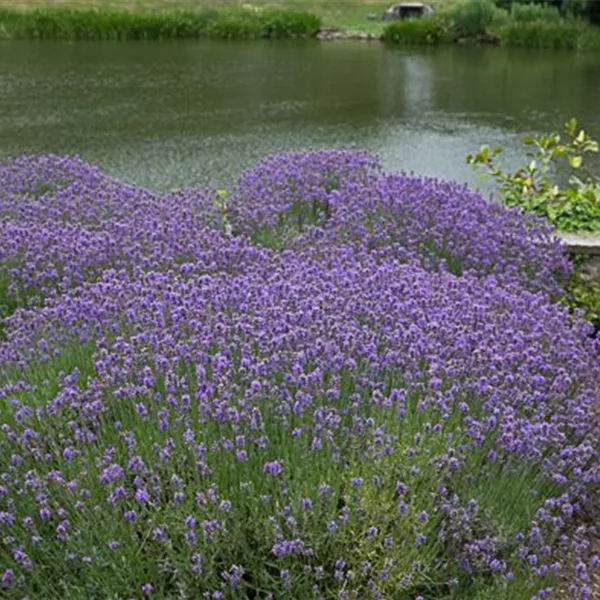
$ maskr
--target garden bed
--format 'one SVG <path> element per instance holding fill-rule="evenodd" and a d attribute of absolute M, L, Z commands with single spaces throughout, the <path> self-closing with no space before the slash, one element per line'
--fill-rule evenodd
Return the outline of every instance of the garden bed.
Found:
<path fill-rule="evenodd" d="M 163 195 L 119 182 L 79 159 L 43 156 L 6 161 L 0 165 L 0 248 L 4 318 L 0 354 L 0 573 L 3 598 L 104 597 L 496 599 L 524 600 L 546 597 L 561 586 L 572 560 L 576 571 L 567 586 L 571 598 L 584 598 L 600 558 L 587 550 L 593 531 L 584 518 L 598 489 L 600 357 L 588 323 L 558 303 L 571 270 L 563 248 L 541 219 L 497 206 L 461 185 L 422 177 L 383 173 L 376 159 L 366 154 L 335 151 L 272 156 L 241 176 L 229 192 L 192 189 Z"/>

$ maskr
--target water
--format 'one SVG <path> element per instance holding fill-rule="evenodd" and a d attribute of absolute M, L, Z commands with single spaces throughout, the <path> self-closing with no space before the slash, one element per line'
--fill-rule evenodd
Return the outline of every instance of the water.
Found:
<path fill-rule="evenodd" d="M 509 50 L 494 48 L 443 48 L 431 50 L 390 50 L 379 44 L 298 42 L 248 43 L 177 42 L 171 43 L 103 43 L 1 42 L 0 47 L 0 156 L 34 152 L 75 153 L 126 180 L 161 190 L 193 185 L 228 186 L 237 174 L 271 152 L 317 148 L 365 148 L 380 154 L 386 169 L 411 171 L 475 183 L 475 178 L 463 157 L 486 142 L 505 145 L 510 162 L 520 159 L 519 141 L 524 133 L 560 127 L 569 117 L 576 116 L 593 134 L 600 136 L 600 55 Z"/>

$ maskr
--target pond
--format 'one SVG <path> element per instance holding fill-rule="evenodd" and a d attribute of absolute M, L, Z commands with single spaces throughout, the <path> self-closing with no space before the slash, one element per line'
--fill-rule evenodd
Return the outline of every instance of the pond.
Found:
<path fill-rule="evenodd" d="M 193 185 L 228 185 L 237 174 L 268 154 L 283 150 L 332 147 L 368 149 L 380 155 L 386 168 L 476 182 L 463 157 L 485 142 L 506 146 L 510 160 L 519 158 L 519 140 L 525 132 L 559 128 L 566 119 L 575 115 L 594 135 L 600 135 L 600 55 L 542 52 L 487 48 L 457 48 L 391 50 L 378 43 L 338 42 L 215 43 L 211 42 L 130 43 L 2 42 L 0 46 L 0 156 L 34 152 L 75 153 L 128 181 L 162 190 Z"/>

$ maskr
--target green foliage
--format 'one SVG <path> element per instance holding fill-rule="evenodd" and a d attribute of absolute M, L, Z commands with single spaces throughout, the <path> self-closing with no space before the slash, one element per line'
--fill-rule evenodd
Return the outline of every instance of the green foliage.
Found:
<path fill-rule="evenodd" d="M 210 21 L 207 26 L 206 31 L 208 38 L 226 40 L 254 39 L 258 39 L 262 37 L 262 26 L 259 20 L 252 15 L 230 14 L 232 15 L 223 15 L 221 18 Z"/>
<path fill-rule="evenodd" d="M 584 17 L 589 18 L 591 14 L 594 10 L 593 6 L 596 4 L 596 0 L 563 0 L 562 9 L 565 14 Z"/>
<path fill-rule="evenodd" d="M 254 243 L 274 250 L 280 250 L 284 247 L 287 240 L 303 233 L 306 227 L 322 224 L 327 219 L 331 216 L 331 210 L 328 203 L 317 200 L 310 202 L 299 201 L 293 204 L 287 211 L 280 214 L 278 221 L 275 226 L 264 226 L 254 231 L 251 238 Z"/>
<path fill-rule="evenodd" d="M 510 13 L 511 20 L 518 23 L 543 22 L 550 22 L 555 23 L 561 20 L 561 16 L 558 8 L 552 5 L 548 5 L 535 3 L 516 3 L 512 5 Z"/>
<path fill-rule="evenodd" d="M 529 161 L 527 165 L 513 172 L 505 171 L 498 163 L 498 158 L 502 153 L 502 147 L 491 149 L 484 145 L 478 153 L 467 157 L 467 162 L 477 168 L 483 168 L 486 176 L 491 176 L 497 184 L 502 202 L 509 207 L 517 207 L 545 218 L 559 230 L 600 232 L 600 178 L 585 169 L 583 157 L 588 153 L 596 153 L 600 150 L 598 142 L 590 138 L 585 131 L 579 128 L 575 119 L 571 119 L 565 126 L 566 139 L 564 143 L 559 133 L 528 137 L 524 139 Z M 573 310 L 579 310 L 595 327 L 596 331 L 600 330 L 600 284 L 586 273 L 584 258 L 577 258 L 562 301 Z M 567 168 L 570 172 L 567 185 L 558 185 L 556 178 L 559 167 Z"/>
<path fill-rule="evenodd" d="M 314 37 L 320 28 L 320 19 L 311 13 L 278 10 L 257 12 L 251 11 L 232 11 L 224 13 L 216 13 L 215 17 L 209 21 L 206 27 L 206 34 L 213 39 L 223 39 L 232 40 L 265 38 L 270 39 L 277 39 L 307 37 Z"/>
<path fill-rule="evenodd" d="M 383 36 L 383 40 L 388 43 L 399 45 L 436 45 L 445 41 L 451 41 L 450 33 L 448 23 L 445 19 L 435 15 L 423 17 L 419 19 L 410 19 L 389 24 L 384 30 Z"/>
<path fill-rule="evenodd" d="M 4 319 L 15 311 L 18 305 L 17 301 L 10 292 L 9 288 L 10 286 L 10 277 L 6 274 L 2 274 L 0 277 L 0 340 L 3 339 L 4 325 Z"/>
<path fill-rule="evenodd" d="M 584 259 L 580 258 L 576 261 L 576 267 L 567 286 L 563 302 L 573 309 L 582 310 L 583 316 L 593 324 L 596 331 L 600 331 L 600 283 L 589 276 L 586 272 Z"/>
<path fill-rule="evenodd" d="M 527 137 L 523 141 L 527 149 L 528 164 L 512 172 L 504 170 L 497 160 L 504 150 L 500 146 L 492 150 L 489 146 L 483 146 L 477 154 L 467 156 L 467 163 L 484 170 L 486 176 L 491 176 L 497 185 L 502 202 L 509 207 L 516 207 L 543 217 L 559 230 L 568 231 L 600 231 L 600 179 L 584 168 L 583 158 L 586 153 L 598 153 L 599 144 L 584 132 L 573 118 L 565 125 L 566 141 L 557 133 Z M 569 174 L 567 186 L 558 185 L 556 176 L 558 167 L 568 168 Z"/>
<path fill-rule="evenodd" d="M 263 31 L 263 37 L 276 39 L 281 38 L 314 37 L 318 32 L 321 26 L 321 21 L 317 16 L 309 12 L 297 12 L 286 10 L 276 10 L 274 11 L 266 11 L 261 16 Z"/>
<path fill-rule="evenodd" d="M 188 39 L 207 37 L 218 39 L 245 39 L 306 37 L 316 35 L 320 27 L 320 20 L 312 13 L 280 10 L 274 11 L 254 11 L 242 9 L 171 10 L 154 12 L 101 9 L 40 8 L 32 10 L 0 9 L 0 39 L 117 40 L 133 40 Z"/>
<path fill-rule="evenodd" d="M 124 11 L 118 11 L 63 9 L 48 9 L 44 8 L 30 11 L 4 10 L 0 14 L 0 28 L 4 37 L 34 39 L 83 40 L 125 40 L 179 38 L 199 38 L 203 32 L 203 26 L 206 20 L 189 11 L 172 11 L 160 13 L 135 13 Z"/>
<path fill-rule="evenodd" d="M 597 27 L 591 26 L 582 27 L 578 41 L 578 48 L 579 50 L 600 52 L 600 29 Z"/>
<path fill-rule="evenodd" d="M 500 36 L 502 44 L 509 46 L 536 48 L 559 49 L 584 49 L 592 47 L 589 41 L 584 43 L 585 36 L 593 37 L 590 27 L 576 21 L 568 21 L 562 20 L 555 23 L 541 21 L 531 22 L 510 23 L 502 28 Z"/>
<path fill-rule="evenodd" d="M 452 16 L 454 29 L 457 36 L 469 38 L 488 34 L 491 28 L 499 26 L 508 20 L 508 12 L 498 7 L 490 0 L 468 0 L 470 1 L 458 4 L 454 10 Z"/>
<path fill-rule="evenodd" d="M 345 433 L 353 424 L 354 410 L 342 410 L 353 405 L 352 395 L 358 393 L 363 406 L 369 399 L 349 372 L 342 373 L 339 400 L 326 402 L 342 414 L 342 425 L 328 440 L 345 460 L 334 463 L 327 452 L 313 452 L 310 437 L 282 435 L 274 400 L 267 398 L 262 432 L 269 441 L 269 454 L 285 458 L 286 478 L 295 485 L 271 485 L 263 475 L 264 456 L 258 446 L 250 448 L 246 462 L 238 462 L 230 451 L 215 452 L 211 457 L 212 476 L 219 495 L 232 501 L 226 535 L 217 532 L 210 542 L 214 559 L 204 562 L 201 583 L 179 582 L 172 564 L 184 566 L 191 552 L 183 541 L 182 522 L 197 506 L 189 503 L 160 512 L 149 507 L 143 516 L 150 533 L 153 524 L 164 523 L 174 535 L 167 550 L 156 544 L 140 523 L 124 525 L 121 509 L 105 502 L 106 490 L 101 486 L 98 467 L 108 446 L 121 456 L 127 453 L 126 441 L 117 428 L 102 428 L 95 443 L 84 447 L 82 458 L 88 466 L 79 482 L 98 507 L 93 515 L 86 511 L 72 511 L 69 517 L 81 548 L 103 549 L 117 536 L 130 569 L 115 570 L 100 560 L 88 564 L 85 578 L 64 572 L 64 557 L 52 555 L 51 545 L 32 546 L 27 550 L 34 561 L 45 564 L 44 570 L 32 570 L 29 586 L 45 598 L 60 598 L 65 574 L 78 583 L 69 590 L 68 599 L 116 598 L 116 590 L 129 589 L 132 597 L 148 578 L 148 563 L 163 556 L 167 569 L 155 594 L 160 598 L 200 598 L 200 586 L 218 586 L 225 566 L 244 563 L 248 573 L 234 598 L 259 598 L 257 590 L 266 589 L 278 573 L 278 564 L 273 558 L 273 532 L 265 525 L 263 515 L 277 512 L 282 506 L 292 506 L 306 543 L 313 551 L 315 564 L 330 566 L 338 560 L 340 547 L 350 549 L 344 557 L 350 571 L 356 574 L 352 584 L 367 598 L 369 577 L 362 568 L 368 560 L 371 571 L 389 574 L 381 582 L 386 598 L 411 599 L 421 595 L 427 598 L 529 600 L 539 587 L 514 559 L 519 544 L 514 535 L 542 506 L 547 495 L 560 492 L 559 485 L 538 476 L 534 467 L 507 459 L 488 466 L 486 445 L 471 452 L 469 468 L 443 480 L 460 506 L 474 501 L 481 507 L 464 531 L 454 531 L 451 538 L 456 545 L 490 533 L 505 551 L 507 566 L 516 574 L 513 581 L 494 580 L 489 574 L 471 575 L 455 561 L 453 543 L 442 544 L 437 537 L 436 501 L 440 484 L 439 468 L 433 468 L 431 457 L 453 452 L 471 439 L 459 426 L 462 415 L 456 406 L 441 431 L 423 429 L 423 424 L 440 419 L 436 409 L 415 410 L 420 397 L 411 397 L 406 417 L 400 420 L 395 411 L 376 406 L 369 409 L 369 418 L 378 423 L 392 441 L 394 452 L 366 451 L 366 437 L 353 438 Z M 33 407 L 49 402 L 58 392 L 63 374 L 77 372 L 82 391 L 96 374 L 94 343 L 69 346 L 47 361 L 30 364 L 24 371 L 0 372 L 0 383 L 23 381 L 28 385 L 16 394 L 20 403 Z M 156 459 L 156 449 L 165 445 L 167 434 L 154 427 L 148 427 L 135 411 L 134 403 L 108 401 L 104 418 L 135 434 L 136 452 L 147 465 Z M 178 475 L 196 489 L 205 490 L 205 479 L 198 472 L 197 457 L 186 449 L 182 426 L 171 439 L 180 452 L 177 462 Z M 385 561 L 382 536 L 404 541 L 414 538 L 417 528 L 426 536 L 423 545 L 406 544 L 393 563 Z M 67 434 L 73 426 L 68 412 L 47 415 L 42 428 L 49 434 Z M 209 449 L 218 447 L 226 429 L 207 422 L 202 430 L 203 442 Z M 299 509 L 303 497 L 312 497 L 325 481 L 329 491 L 312 510 L 302 513 Z M 399 480 L 407 485 L 410 509 L 400 518 L 397 493 L 392 493 Z M 311 598 L 312 582 L 298 575 L 294 582 L 295 589 L 304 591 L 296 598 Z M 391 390 L 402 385 L 402 374 L 391 371 L 385 378 Z M 346 526 L 328 532 L 327 524 L 339 522 L 342 507 L 348 507 Z M 311 412 L 293 416 L 299 429 L 308 427 Z M 10 424 L 14 416 L 8 404 L 0 407 L 0 414 Z M 66 473 L 69 468 L 51 447 L 52 459 Z M 379 483 L 354 489 L 352 481 L 356 478 Z M 66 505 L 71 499 L 67 491 L 57 487 L 55 493 Z M 367 529 L 375 523 L 381 535 L 369 539 Z M 414 570 L 418 560 L 420 578 L 403 577 Z M 425 525 L 417 519 L 421 511 L 431 516 Z M 33 472 L 36 467 L 35 457 L 25 454 Z M 192 404 L 190 418 L 199 419 L 197 406 Z M 196 372 L 194 362 L 186 367 L 188 373 Z M 165 393 L 162 385 L 157 382 L 155 392 Z M 198 545 L 201 552 L 208 542 L 201 540 Z M 420 450 L 412 455 L 417 437 Z M 283 518 L 274 525 L 285 529 Z M 188 383 L 192 390 L 198 385 L 192 380 Z M 451 588 L 444 582 L 456 580 Z"/>
<path fill-rule="evenodd" d="M 588 0 L 586 8 L 586 16 L 591 23 L 596 25 L 600 25 L 600 2 L 593 0 Z"/>

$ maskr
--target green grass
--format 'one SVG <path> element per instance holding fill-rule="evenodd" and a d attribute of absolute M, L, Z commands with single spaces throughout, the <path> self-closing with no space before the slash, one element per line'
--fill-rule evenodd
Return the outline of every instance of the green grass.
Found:
<path fill-rule="evenodd" d="M 293 11 L 308 12 L 318 17 L 321 21 L 324 27 L 334 27 L 345 32 L 361 32 L 381 35 L 387 23 L 381 20 L 372 20 L 371 15 L 382 15 L 391 2 L 378 0 L 260 0 L 248 2 L 241 0 L 209 0 L 205 1 L 191 0 L 0 0 L 0 9 L 17 9 L 30 11 L 41 8 L 56 10 L 66 9 L 89 10 L 94 9 L 110 12 L 156 13 L 184 11 L 190 13 L 238 10 L 243 6 L 255 10 Z M 463 0 L 433 0 L 429 2 L 435 7 L 445 10 Z"/>
<path fill-rule="evenodd" d="M 600 27 L 589 27 L 585 26 L 582 30 L 578 39 L 579 49 L 583 51 L 600 52 Z"/>
<path fill-rule="evenodd" d="M 259 9 L 279 9 L 311 12 L 319 17 L 327 27 L 335 26 L 347 31 L 383 31 L 384 22 L 369 20 L 366 15 L 375 14 L 381 15 L 392 2 L 385 0 L 251 0 L 247 2 L 243 0 L 0 0 L 0 7 L 29 9 L 42 7 L 61 8 L 97 8 L 139 12 L 144 11 L 189 10 L 197 12 L 208 9 L 221 9 L 238 8 L 243 5 Z M 431 4 L 440 9 L 454 4 L 456 0 L 434 0 Z"/>
<path fill-rule="evenodd" d="M 314 14 L 326 27 L 336 27 L 345 31 L 358 31 L 380 34 L 384 26 L 384 22 L 368 19 L 369 14 L 382 14 L 390 3 L 380 1 L 360 0 L 341 1 L 317 0 L 259 0 L 255 2 L 243 2 L 239 0 L 211 0 L 207 2 L 192 0 L 56 0 L 51 2 L 47 0 L 0 0 L 0 9 L 31 11 L 41 9 L 50 9 L 54 12 L 66 9 L 84 11 L 97 10 L 104 13 L 132 13 L 144 21 L 147 14 L 184 12 L 188 14 L 194 14 L 210 12 L 230 13 L 213 27 L 220 32 L 223 27 L 239 27 L 239 14 L 244 6 L 246 15 L 255 11 L 288 12 L 302 12 Z M 256 35 L 256 28 L 251 28 L 256 24 L 245 20 L 242 28 L 251 37 Z"/>
<path fill-rule="evenodd" d="M 97 9 L 93 8 L 82 9 L 69 7 L 41 8 L 26 10 L 0 7 L 0 39 L 114 40 L 130 40 L 193 39 L 205 37 L 215 39 L 260 39 L 311 37 L 316 35 L 321 25 L 320 19 L 312 13 L 288 10 L 272 9 L 257 11 L 240 8 L 204 9 L 199 11 L 176 9 L 161 11 L 136 11 L 108 8 Z"/>

